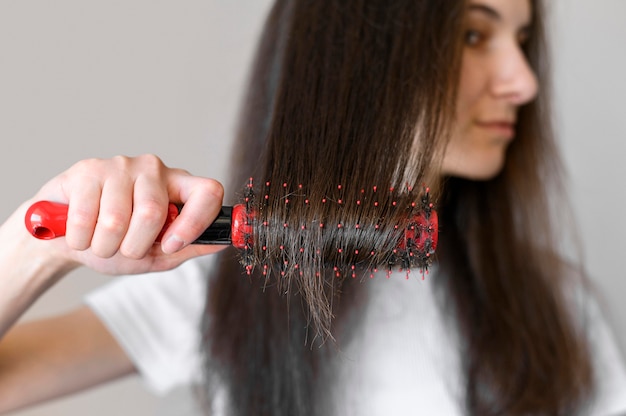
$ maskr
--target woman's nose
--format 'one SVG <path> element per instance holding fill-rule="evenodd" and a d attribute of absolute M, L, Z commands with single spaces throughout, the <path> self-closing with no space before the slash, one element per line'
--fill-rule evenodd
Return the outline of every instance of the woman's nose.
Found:
<path fill-rule="evenodd" d="M 538 91 L 538 83 L 537 78 L 526 57 L 520 46 L 516 43 L 505 50 L 501 51 L 497 60 L 492 83 L 492 92 L 496 97 L 505 99 L 515 105 L 522 105 L 534 99 Z"/>

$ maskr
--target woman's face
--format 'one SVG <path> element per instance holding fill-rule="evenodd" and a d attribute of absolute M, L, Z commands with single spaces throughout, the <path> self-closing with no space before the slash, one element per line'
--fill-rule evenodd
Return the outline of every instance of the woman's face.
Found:
<path fill-rule="evenodd" d="M 456 123 L 443 160 L 443 174 L 478 180 L 488 179 L 498 174 L 503 166 L 507 147 L 514 138 L 517 113 L 520 106 L 534 99 L 538 89 L 537 80 L 525 57 L 522 48 L 528 34 L 531 21 L 531 5 L 529 0 L 470 0 L 466 14 L 466 33 L 456 111 Z"/>

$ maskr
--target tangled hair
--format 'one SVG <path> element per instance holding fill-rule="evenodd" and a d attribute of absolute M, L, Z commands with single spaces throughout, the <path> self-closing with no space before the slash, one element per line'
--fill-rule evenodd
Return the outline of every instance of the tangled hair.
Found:
<path fill-rule="evenodd" d="M 281 253 L 269 254 L 270 274 L 258 264 L 248 276 L 233 251 L 222 252 L 208 290 L 203 327 L 208 398 L 226 386 L 229 410 L 236 415 L 313 415 L 326 398 L 321 380 L 334 351 L 332 342 L 312 344 L 339 331 L 350 333 L 349 311 L 358 307 L 365 284 L 354 284 L 332 268 L 333 263 L 368 268 L 366 256 L 337 257 L 336 249 L 366 240 L 375 245 L 395 240 L 393 227 L 404 222 L 424 184 L 428 184 L 441 205 L 443 230 L 440 242 L 441 289 L 450 304 L 452 320 L 462 336 L 466 385 L 466 411 L 474 415 L 519 414 L 568 414 L 580 405 L 591 385 L 590 358 L 560 295 L 562 265 L 555 255 L 545 250 L 551 241 L 549 221 L 532 214 L 548 207 L 546 177 L 558 178 L 558 167 L 552 168 L 556 154 L 545 117 L 544 97 L 520 110 L 517 139 L 511 146 L 503 173 L 490 182 L 473 182 L 450 177 L 439 186 L 440 164 L 453 121 L 463 39 L 465 2 L 460 0 L 297 0 L 278 0 L 269 14 L 258 50 L 234 151 L 232 189 L 241 189 L 251 175 L 258 179 L 256 209 L 265 223 L 284 225 L 263 236 L 282 245 Z M 535 5 L 534 34 L 527 51 L 531 64 L 541 75 L 543 58 L 540 13 Z M 355 243 L 339 231 L 301 232 L 319 223 L 363 225 L 364 230 Z M 257 252 L 267 240 L 254 242 Z M 370 233 L 375 224 L 382 232 Z"/>

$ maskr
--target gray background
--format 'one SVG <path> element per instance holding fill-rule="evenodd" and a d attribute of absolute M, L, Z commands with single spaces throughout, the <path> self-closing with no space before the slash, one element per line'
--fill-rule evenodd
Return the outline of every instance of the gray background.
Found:
<path fill-rule="evenodd" d="M 2 0 L 0 4 L 0 176 L 4 198 L 0 210 L 0 218 L 5 219 L 16 206 L 36 192 L 44 182 L 82 158 L 156 153 L 169 165 L 184 168 L 196 174 L 224 180 L 229 143 L 246 72 L 269 0 L 208 1 L 192 0 L 161 1 L 150 0 Z M 626 0 L 554 0 L 551 29 L 554 49 L 557 129 L 570 175 L 569 189 L 581 228 L 587 264 L 600 289 L 622 351 L 626 351 L 626 285 L 623 259 L 626 254 L 626 194 L 623 189 L 626 172 L 626 80 Z M 20 416 L 59 415 L 161 414 L 176 406 L 177 400 L 164 402 L 146 392 L 137 378 L 133 377 L 15 414 Z M 84 293 L 110 279 L 80 269 L 49 291 L 26 315 L 25 320 L 75 307 Z"/>

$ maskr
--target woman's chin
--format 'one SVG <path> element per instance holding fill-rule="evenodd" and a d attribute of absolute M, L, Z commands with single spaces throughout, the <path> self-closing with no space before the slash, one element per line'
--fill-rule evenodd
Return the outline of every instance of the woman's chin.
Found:
<path fill-rule="evenodd" d="M 444 161 L 442 172 L 445 176 L 450 176 L 477 181 L 487 181 L 492 179 L 498 175 L 502 170 L 504 166 L 505 159 L 503 151 L 502 157 L 494 157 L 475 161 L 465 160 L 461 163 L 457 163 L 449 167 Z"/>

